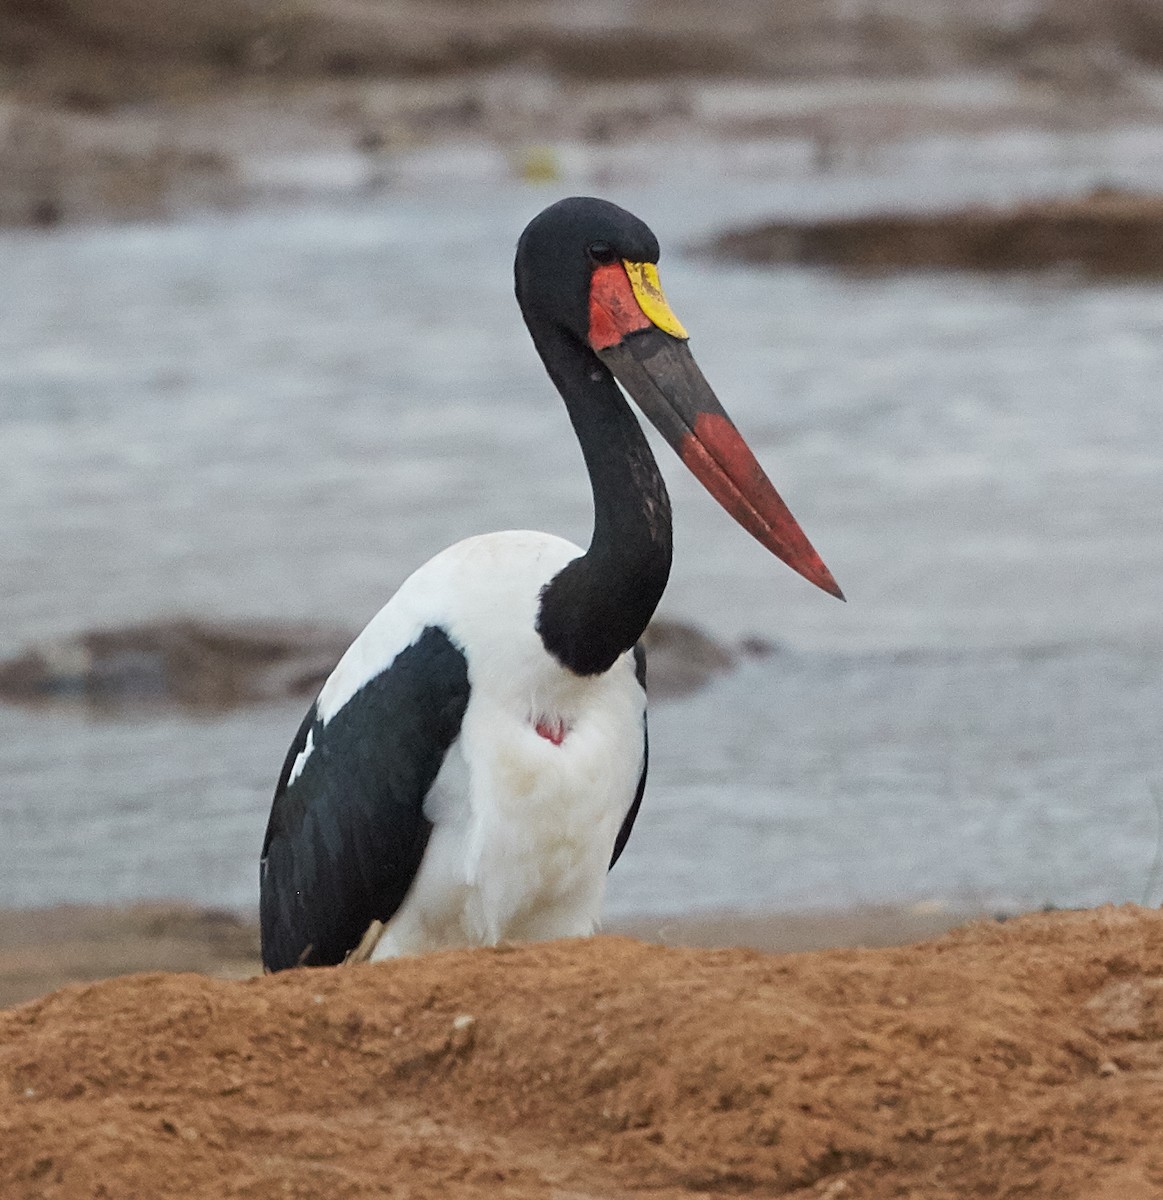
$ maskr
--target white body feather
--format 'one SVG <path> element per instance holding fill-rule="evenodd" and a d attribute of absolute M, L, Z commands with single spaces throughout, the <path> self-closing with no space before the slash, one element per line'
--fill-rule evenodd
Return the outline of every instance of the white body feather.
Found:
<path fill-rule="evenodd" d="M 645 695 L 636 678 L 632 654 L 626 653 L 605 674 L 582 678 L 563 668 L 545 649 L 535 628 L 541 589 L 582 550 L 564 539 L 537 532 L 512 531 L 470 538 L 443 551 L 414 573 L 349 648 L 318 695 L 318 714 L 325 725 L 368 681 L 387 668 L 429 626 L 440 626 L 466 657 L 471 691 L 461 728 L 425 801 L 425 814 L 434 826 L 417 877 L 371 957 L 381 958 L 453 946 L 586 935 L 597 928 L 614 841 L 635 795 L 643 763 Z M 537 723 L 564 729 L 560 745 L 538 734 Z M 312 750 L 308 744 L 296 765 L 296 775 Z"/>

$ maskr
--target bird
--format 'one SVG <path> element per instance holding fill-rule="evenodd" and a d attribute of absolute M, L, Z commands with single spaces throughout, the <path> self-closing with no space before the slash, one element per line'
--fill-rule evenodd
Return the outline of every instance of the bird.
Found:
<path fill-rule="evenodd" d="M 591 482 L 595 521 L 588 549 L 549 533 L 515 530 L 468 537 L 436 555 L 410 575 L 347 650 L 324 683 L 295 736 L 278 779 L 260 859 L 261 944 L 266 971 L 383 959 L 447 948 L 592 935 L 599 927 L 607 874 L 624 851 L 643 798 L 647 770 L 646 663 L 639 641 L 662 596 L 672 564 L 672 515 L 667 490 L 650 446 L 625 397 L 630 397 L 716 501 L 753 537 L 809 582 L 843 600 L 839 587 L 718 400 L 690 353 L 688 336 L 660 288 L 658 239 L 642 220 L 606 199 L 572 196 L 549 205 L 528 224 L 518 240 L 514 269 L 516 299 L 539 357 L 566 406 Z"/>

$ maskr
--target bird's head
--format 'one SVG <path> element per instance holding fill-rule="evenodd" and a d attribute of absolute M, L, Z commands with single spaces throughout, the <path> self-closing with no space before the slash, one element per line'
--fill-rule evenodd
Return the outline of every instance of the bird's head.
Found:
<path fill-rule="evenodd" d="M 840 589 L 719 402 L 690 353 L 686 332 L 663 295 L 658 273 L 658 239 L 643 221 L 609 201 L 577 196 L 551 205 L 531 221 L 519 240 L 515 268 L 517 296 L 528 321 L 562 329 L 593 356 L 594 368 L 611 374 L 676 451 L 691 472 L 738 523 L 790 567 L 828 593 L 843 599 Z"/>
<path fill-rule="evenodd" d="M 632 298 L 631 281 L 623 264 L 634 264 L 640 281 L 643 269 L 650 269 L 656 280 L 659 244 L 650 227 L 632 214 L 609 201 L 588 197 L 571 197 L 551 205 L 531 221 L 519 240 L 515 268 L 517 293 L 524 311 L 560 326 L 586 345 L 621 337 L 603 323 L 602 309 L 594 305 L 617 300 L 616 291 Z"/>

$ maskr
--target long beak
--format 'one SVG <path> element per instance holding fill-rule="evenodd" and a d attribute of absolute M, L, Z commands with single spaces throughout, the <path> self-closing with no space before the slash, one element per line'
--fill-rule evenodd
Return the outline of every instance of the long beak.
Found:
<path fill-rule="evenodd" d="M 695 361 L 684 338 L 663 330 L 663 321 L 637 305 L 639 319 L 614 344 L 593 345 L 610 338 L 590 338 L 596 353 L 705 488 L 743 528 L 796 572 L 826 592 L 843 600 L 843 593 L 718 400 Z M 679 334 L 685 333 L 670 313 Z M 619 318 L 618 325 L 631 324 Z M 635 285 L 635 297 L 642 295 Z"/>

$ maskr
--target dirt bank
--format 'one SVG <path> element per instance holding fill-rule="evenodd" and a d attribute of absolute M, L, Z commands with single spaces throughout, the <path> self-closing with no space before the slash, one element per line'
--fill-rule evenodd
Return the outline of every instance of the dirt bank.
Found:
<path fill-rule="evenodd" d="M 856 273 L 925 269 L 988 271 L 1063 270 L 1094 278 L 1163 278 L 1163 197 L 1102 188 L 1080 198 L 1023 204 L 1010 210 L 979 208 L 932 214 L 883 214 L 808 222 L 776 221 L 723 234 L 708 248 L 710 253 L 740 261 L 763 264 L 792 263 L 829 266 Z"/>
<path fill-rule="evenodd" d="M 611 938 L 439 956 L 233 982 L 186 975 L 148 975 L 71 988 L 0 1016 L 0 1075 L 9 1093 L 0 1118 L 0 1193 L 11 1198 L 172 1197 L 571 1197 L 742 1195 L 949 1200 L 968 1196 L 1146 1200 L 1163 1192 L 1163 919 L 1152 910 L 1108 909 L 977 924 L 918 947 L 776 957 L 748 951 L 674 950 Z"/>

